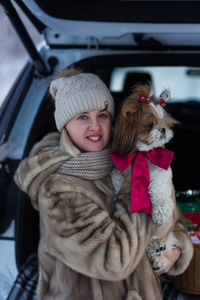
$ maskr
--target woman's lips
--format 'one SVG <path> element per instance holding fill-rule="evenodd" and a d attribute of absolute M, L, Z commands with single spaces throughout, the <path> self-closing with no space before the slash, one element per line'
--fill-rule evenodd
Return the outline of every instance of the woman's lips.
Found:
<path fill-rule="evenodd" d="M 89 136 L 86 138 L 93 142 L 97 142 L 101 140 L 102 136 L 100 135 L 93 135 Z"/>

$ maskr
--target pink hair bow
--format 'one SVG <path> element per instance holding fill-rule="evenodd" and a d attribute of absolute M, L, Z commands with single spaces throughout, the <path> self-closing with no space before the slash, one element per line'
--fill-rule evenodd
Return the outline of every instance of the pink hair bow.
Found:
<path fill-rule="evenodd" d="M 172 160 L 174 152 L 171 151 L 164 148 L 158 147 L 147 152 L 143 151 L 137 151 L 132 154 L 134 155 L 123 155 L 119 152 L 110 154 L 111 158 L 116 166 L 121 172 L 125 171 L 132 162 L 132 166 L 131 173 L 132 176 L 131 181 L 131 198 L 130 213 L 139 211 L 143 211 L 150 215 L 151 215 L 151 207 L 150 196 L 148 190 L 150 181 L 149 180 L 149 170 L 148 166 L 147 159 L 148 158 L 150 162 L 157 166 L 166 170 L 168 169 Z"/>

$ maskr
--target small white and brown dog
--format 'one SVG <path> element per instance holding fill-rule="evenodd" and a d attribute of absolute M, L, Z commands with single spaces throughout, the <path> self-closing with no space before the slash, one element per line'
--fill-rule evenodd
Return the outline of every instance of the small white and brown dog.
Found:
<path fill-rule="evenodd" d="M 146 212 L 152 215 L 153 221 L 161 227 L 168 223 L 169 231 L 161 240 L 158 236 L 153 236 L 148 247 L 147 252 L 149 258 L 152 262 L 153 267 L 155 271 L 159 271 L 165 268 L 167 264 L 167 260 L 164 255 L 165 251 L 170 252 L 175 245 L 177 241 L 172 232 L 174 221 L 173 215 L 175 204 L 173 195 L 174 191 L 172 179 L 172 171 L 169 165 L 173 156 L 172 152 L 164 148 L 164 145 L 172 139 L 173 135 L 172 127 L 179 122 L 169 116 L 164 108 L 166 106 L 166 102 L 170 100 L 170 93 L 166 90 L 161 93 L 159 101 L 153 95 L 153 91 L 150 85 L 135 85 L 132 90 L 132 94 L 123 102 L 119 113 L 115 120 L 114 129 L 114 137 L 112 147 L 114 153 L 110 155 L 118 168 L 113 169 L 111 176 L 117 197 L 119 191 L 127 179 L 131 177 L 131 184 L 134 185 L 135 180 L 137 183 L 136 187 L 137 191 L 135 194 L 131 186 L 131 199 L 136 194 L 140 195 L 131 206 L 132 212 L 145 209 L 134 209 L 138 201 L 143 202 L 145 197 L 149 197 L 150 208 L 148 206 Z M 139 162 L 145 158 L 148 173 L 146 178 L 142 179 L 141 170 L 146 168 Z M 123 162 L 122 157 L 131 162 L 129 166 L 125 163 L 126 167 L 122 168 Z M 137 165 L 136 161 L 136 154 L 140 156 L 138 166 L 133 170 L 133 166 Z M 144 187 L 144 182 L 148 180 L 147 191 L 141 191 Z M 157 156 L 160 156 L 161 166 L 157 160 Z M 134 178 L 134 172 L 139 173 L 138 177 Z M 167 160 L 167 166 L 162 167 L 165 160 Z M 143 181 L 140 186 L 139 180 Z M 166 158 L 165 155 L 170 156 L 170 158 Z M 152 160 L 155 158 L 156 163 Z M 118 166 L 118 159 L 120 163 Z"/>

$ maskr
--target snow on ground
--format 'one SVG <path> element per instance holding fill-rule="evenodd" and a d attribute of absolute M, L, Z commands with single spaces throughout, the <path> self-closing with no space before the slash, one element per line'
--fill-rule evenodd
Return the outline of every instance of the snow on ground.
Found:
<path fill-rule="evenodd" d="M 17 270 L 15 259 L 15 245 L 13 240 L 6 240 L 0 239 L 0 300 L 4 300 L 6 299 L 8 295 L 17 276 L 18 271 Z M 3 237 L 11 238 L 14 237 L 14 221 L 13 221 L 10 226 L 5 233 L 0 236 L 0 238 Z"/>

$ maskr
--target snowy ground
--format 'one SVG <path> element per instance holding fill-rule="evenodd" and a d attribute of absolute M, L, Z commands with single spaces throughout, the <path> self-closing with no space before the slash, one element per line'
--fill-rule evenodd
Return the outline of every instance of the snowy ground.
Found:
<path fill-rule="evenodd" d="M 6 240 L 0 239 L 0 300 L 5 300 L 7 297 L 17 276 L 17 270 L 15 260 L 15 248 L 14 241 L 10 240 Z M 10 238 L 14 237 L 14 220 L 12 223 L 5 233 L 0 236 L 0 238 L 5 237 Z"/>

